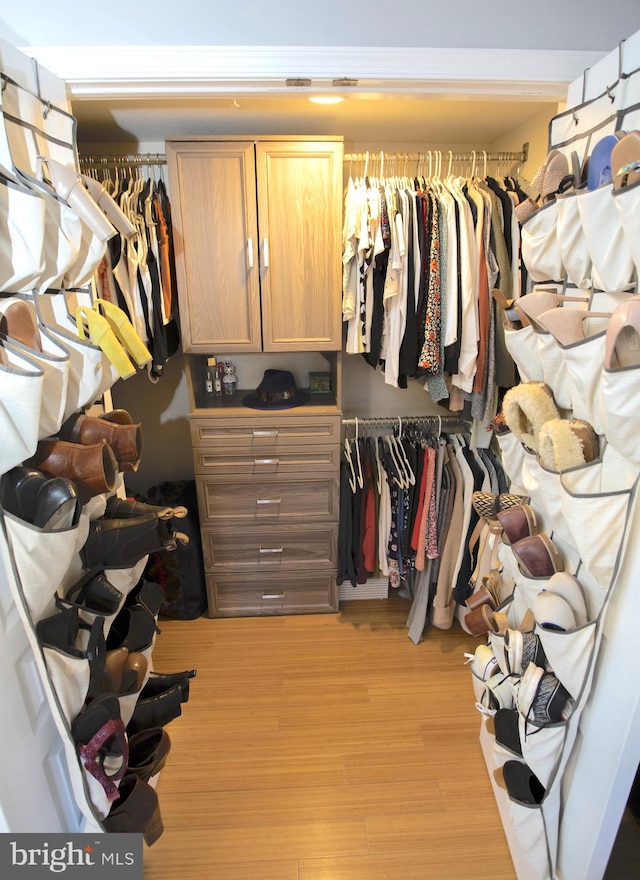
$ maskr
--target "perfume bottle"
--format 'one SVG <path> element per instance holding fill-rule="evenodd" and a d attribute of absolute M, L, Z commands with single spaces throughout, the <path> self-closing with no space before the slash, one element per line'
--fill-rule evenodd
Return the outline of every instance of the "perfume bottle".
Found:
<path fill-rule="evenodd" d="M 205 376 L 205 391 L 207 395 L 213 395 L 214 391 L 214 374 L 217 368 L 217 360 L 214 356 L 207 358 L 207 366 Z"/>
<path fill-rule="evenodd" d="M 214 377 L 214 394 L 218 396 L 222 395 L 223 393 L 222 376 L 223 378 L 223 362 L 218 362 Z"/>
<path fill-rule="evenodd" d="M 233 395 L 237 386 L 237 377 L 235 373 L 235 367 L 231 361 L 226 361 L 224 364 L 223 387 L 225 395 Z"/>

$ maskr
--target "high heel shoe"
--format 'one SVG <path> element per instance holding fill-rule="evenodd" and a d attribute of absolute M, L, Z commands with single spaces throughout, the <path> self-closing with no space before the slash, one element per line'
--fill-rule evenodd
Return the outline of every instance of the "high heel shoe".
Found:
<path fill-rule="evenodd" d="M 98 180 L 87 175 L 81 174 L 80 176 L 91 197 L 116 228 L 118 232 L 126 238 L 130 239 L 136 236 L 137 230 L 117 203 Z"/>
<path fill-rule="evenodd" d="M 519 298 L 513 299 L 507 299 L 499 289 L 492 289 L 492 295 L 493 299 L 502 310 L 505 323 L 508 328 L 513 330 L 522 329 L 522 327 L 528 326 L 529 322 L 526 316 L 518 307 Z"/>
<path fill-rule="evenodd" d="M 103 787 L 108 800 L 116 801 L 120 796 L 116 783 L 125 776 L 129 757 L 128 743 L 117 697 L 110 695 L 98 696 L 80 712 L 71 724 L 71 734 L 85 770 L 97 779 Z M 108 773 L 105 766 L 107 759 L 112 772 Z M 120 761 L 117 770 L 112 769 Z"/>
<path fill-rule="evenodd" d="M 95 310 L 106 319 L 123 346 L 135 361 L 138 367 L 142 368 L 152 361 L 152 356 L 144 342 L 123 310 L 109 301 L 97 298 L 94 305 Z"/>
<path fill-rule="evenodd" d="M 542 327 L 553 336 L 557 343 L 565 347 L 583 340 L 600 332 L 606 331 L 608 320 L 611 316 L 611 312 L 590 311 L 581 309 L 567 308 L 554 308 L 542 313 L 537 320 Z M 585 322 L 598 318 L 595 331 L 585 335 Z"/>
<path fill-rule="evenodd" d="M 609 371 L 638 366 L 640 362 L 640 294 L 630 298 L 615 309 L 607 327 L 604 366 L 605 370 Z"/>
<path fill-rule="evenodd" d="M 136 693 L 142 689 L 148 666 L 147 659 L 143 653 L 132 651 L 125 647 L 107 650 L 105 661 L 104 675 L 101 684 L 101 688 L 103 692 L 120 696 Z"/>
<path fill-rule="evenodd" d="M 94 345 L 99 346 L 123 379 L 129 378 L 136 374 L 136 369 L 129 359 L 124 349 L 116 337 L 108 321 L 94 309 L 86 306 L 81 306 L 76 309 L 76 323 L 80 339 L 89 339 Z"/>
<path fill-rule="evenodd" d="M 104 441 L 112 448 L 120 471 L 136 471 L 140 463 L 143 445 L 142 428 L 140 424 L 118 424 L 101 418 L 97 418 L 81 414 L 75 414 L 62 425 L 59 434 L 61 439 L 84 445 L 90 445 Z"/>
<path fill-rule="evenodd" d="M 72 168 L 50 158 L 41 157 L 46 166 L 51 183 L 57 194 L 65 200 L 81 219 L 103 243 L 115 235 L 118 232 L 89 194 L 83 183 L 81 176 Z"/>
<path fill-rule="evenodd" d="M 13 297 L 9 297 L 0 300 L 0 333 L 23 344 L 34 351 L 42 352 L 42 346 L 36 313 L 34 305 L 28 301 Z"/>
<path fill-rule="evenodd" d="M 40 442 L 35 456 L 28 463 L 51 477 L 63 477 L 75 483 L 77 494 L 83 505 L 92 497 L 115 489 L 118 472 L 118 463 L 111 448 L 105 441 L 89 445 L 77 444 L 61 440 L 53 439 Z"/>
<path fill-rule="evenodd" d="M 124 606 L 112 623 L 106 639 L 106 645 L 108 652 L 121 648 L 125 648 L 132 653 L 141 652 L 151 647 L 155 634 L 160 632 L 156 624 L 155 618 L 144 606 Z"/>
<path fill-rule="evenodd" d="M 157 793 L 149 783 L 132 774 L 127 774 L 120 783 L 118 798 L 114 802 L 108 816 L 102 821 L 106 831 L 112 833 L 142 833 L 146 844 L 151 847 L 158 839 L 164 831 L 159 805 Z"/>

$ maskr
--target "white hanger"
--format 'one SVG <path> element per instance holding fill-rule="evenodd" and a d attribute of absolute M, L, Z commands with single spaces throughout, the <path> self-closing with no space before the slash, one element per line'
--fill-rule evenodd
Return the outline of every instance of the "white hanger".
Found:
<path fill-rule="evenodd" d="M 356 479 L 353 462 L 351 451 L 350 443 L 347 436 L 345 436 L 344 447 L 344 451 L 345 459 L 349 466 L 351 474 L 349 477 L 349 484 L 352 492 L 355 493 L 356 489 Z"/>
<path fill-rule="evenodd" d="M 415 485 L 415 475 L 408 460 L 403 444 L 400 442 L 402 434 L 402 421 L 400 416 L 399 419 L 399 432 L 397 444 L 403 460 L 403 466 L 409 485 Z"/>
<path fill-rule="evenodd" d="M 357 465 L 357 472 L 356 477 L 359 488 L 363 488 L 363 477 L 361 461 L 360 454 L 360 450 L 358 434 L 358 419 L 359 418 L 355 417 L 355 445 Z"/>
<path fill-rule="evenodd" d="M 401 488 L 408 488 L 409 483 L 408 478 L 401 463 L 398 458 L 399 454 L 395 442 L 395 438 L 392 434 L 385 437 L 387 447 L 391 456 L 396 473 L 396 478 L 398 483 Z"/>

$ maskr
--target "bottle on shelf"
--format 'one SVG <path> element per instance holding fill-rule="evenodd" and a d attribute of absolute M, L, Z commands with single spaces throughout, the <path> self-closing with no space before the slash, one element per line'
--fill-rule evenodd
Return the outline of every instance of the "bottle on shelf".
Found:
<path fill-rule="evenodd" d="M 223 394 L 223 387 L 222 383 L 223 371 L 223 362 L 218 362 L 217 365 L 214 376 L 214 391 L 215 395 L 219 396 Z"/>

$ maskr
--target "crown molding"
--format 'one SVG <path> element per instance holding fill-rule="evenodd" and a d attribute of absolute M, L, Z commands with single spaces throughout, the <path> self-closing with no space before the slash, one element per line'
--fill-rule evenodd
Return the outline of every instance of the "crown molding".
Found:
<path fill-rule="evenodd" d="M 255 46 L 45 46 L 20 49 L 66 82 L 72 98 L 80 100 L 202 96 L 220 94 L 271 95 L 331 88 L 333 79 L 344 78 L 358 79 L 358 85 L 348 87 L 348 92 L 469 95 L 564 99 L 568 85 L 603 57 L 605 52 L 542 50 L 459 49 Z M 311 87 L 287 87 L 286 78 L 311 79 Z"/>

